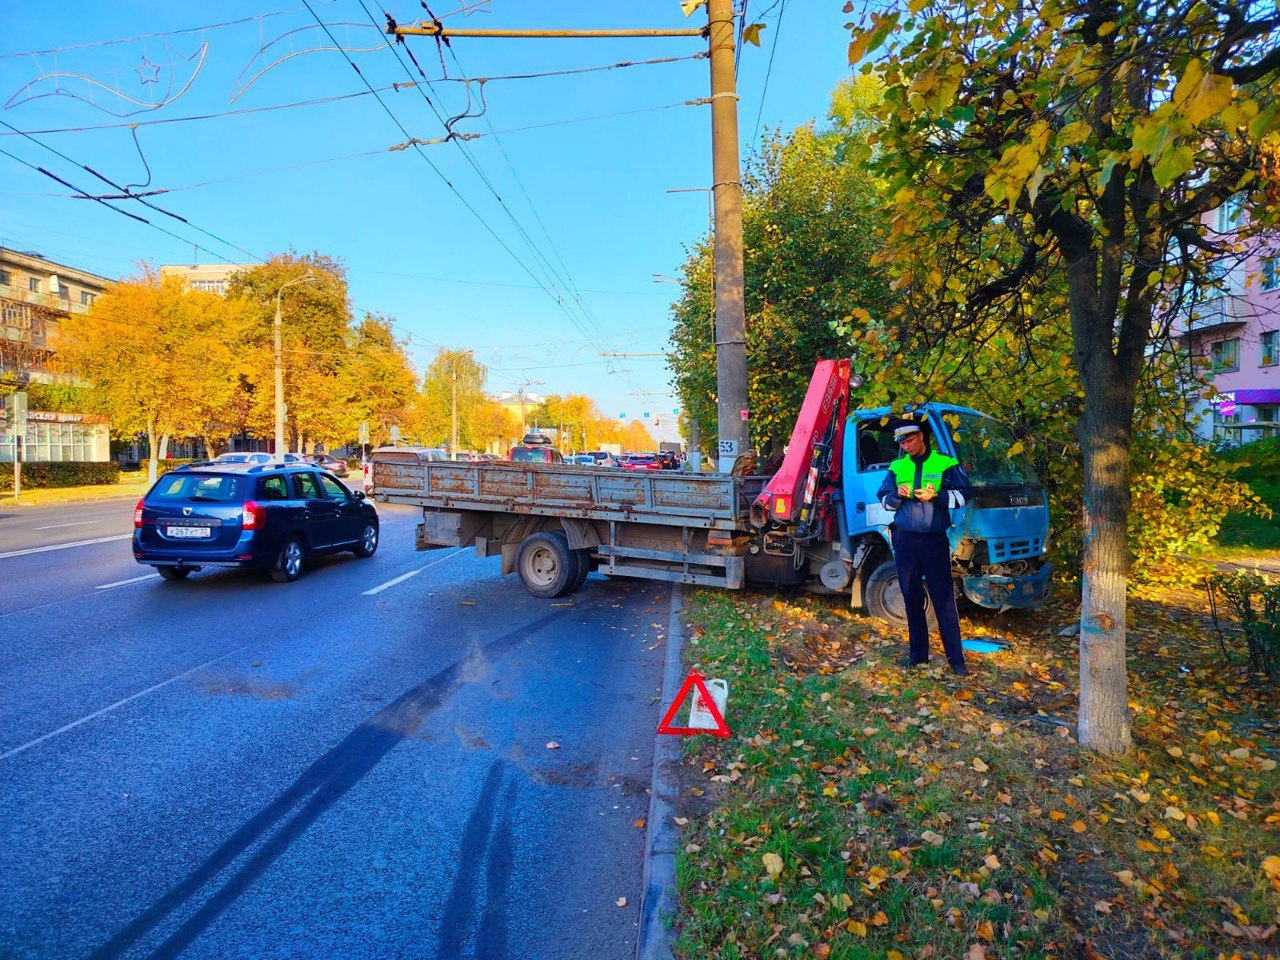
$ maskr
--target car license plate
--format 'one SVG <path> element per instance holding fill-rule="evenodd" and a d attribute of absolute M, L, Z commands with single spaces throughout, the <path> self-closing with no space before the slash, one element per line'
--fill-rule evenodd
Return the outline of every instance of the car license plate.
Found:
<path fill-rule="evenodd" d="M 211 528 L 206 526 L 169 526 L 166 531 L 167 535 L 172 538 L 207 538 L 211 536 Z"/>

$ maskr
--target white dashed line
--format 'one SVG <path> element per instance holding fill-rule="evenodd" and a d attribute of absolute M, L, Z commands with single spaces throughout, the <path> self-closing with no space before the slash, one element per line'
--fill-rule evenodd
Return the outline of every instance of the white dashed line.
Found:
<path fill-rule="evenodd" d="M 457 556 L 463 552 L 463 548 L 462 548 L 449 555 L 417 569 L 411 571 L 362 593 L 365 596 L 375 595 L 385 590 L 409 579 L 429 568 Z"/>
<path fill-rule="evenodd" d="M 87 540 L 25 549 L 0 553 L 0 559 L 30 555 L 95 544 L 132 539 L 133 534 L 126 534 Z"/>
<path fill-rule="evenodd" d="M 105 590 L 158 578 L 160 577 L 160 573 L 152 573 L 132 578 L 96 586 L 95 590 Z"/>
<path fill-rule="evenodd" d="M 97 520 L 88 520 L 84 521 L 79 521 L 31 528 L 35 531 L 63 528 L 71 526 L 95 524 L 102 521 Z"/>
<path fill-rule="evenodd" d="M 233 656 L 249 648 L 245 645 L 225 654 L 202 663 L 184 672 L 98 710 L 80 719 L 13 749 L 0 755 L 0 760 L 4 760 L 89 721 L 114 710 L 130 702 L 185 678 L 215 663 Z"/>

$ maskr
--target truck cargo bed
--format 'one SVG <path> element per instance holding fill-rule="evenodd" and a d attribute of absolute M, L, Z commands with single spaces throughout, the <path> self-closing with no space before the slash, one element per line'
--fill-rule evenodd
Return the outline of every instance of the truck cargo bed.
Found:
<path fill-rule="evenodd" d="M 412 450 L 378 450 L 373 457 L 374 496 L 378 501 L 411 504 L 436 510 L 467 509 L 594 520 L 626 521 L 730 531 L 741 528 L 746 510 L 741 478 L 720 474 L 689 474 L 672 471 L 646 471 L 561 464 L 491 463 L 431 461 Z"/>

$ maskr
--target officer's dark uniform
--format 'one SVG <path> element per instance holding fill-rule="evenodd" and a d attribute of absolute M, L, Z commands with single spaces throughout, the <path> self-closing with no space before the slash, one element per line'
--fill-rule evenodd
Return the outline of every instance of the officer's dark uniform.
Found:
<path fill-rule="evenodd" d="M 967 673 L 952 582 L 950 548 L 947 532 L 952 523 L 950 511 L 965 505 L 972 498 L 972 485 L 956 459 L 927 449 L 925 454 L 915 457 L 903 456 L 894 461 L 878 492 L 880 503 L 894 514 L 891 531 L 898 578 L 904 599 L 910 637 L 909 660 L 912 665 L 929 661 L 929 631 L 924 605 L 926 587 L 932 603 L 947 658 L 953 669 Z M 916 499 L 913 494 L 930 483 L 938 495 L 928 501 Z M 898 489 L 904 483 L 914 492 L 910 498 L 899 497 Z"/>

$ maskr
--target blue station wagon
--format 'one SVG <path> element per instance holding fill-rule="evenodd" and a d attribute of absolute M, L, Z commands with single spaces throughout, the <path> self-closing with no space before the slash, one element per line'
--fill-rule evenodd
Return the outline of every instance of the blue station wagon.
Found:
<path fill-rule="evenodd" d="M 350 550 L 358 557 L 371 557 L 377 549 L 380 525 L 376 509 L 362 492 L 351 493 L 339 480 L 308 463 L 259 464 L 210 462 L 182 466 L 160 477 L 135 508 L 133 546 L 135 559 L 141 564 L 154 566 L 165 580 L 179 580 L 207 565 L 267 568 L 277 582 L 296 581 L 308 556 Z"/>

